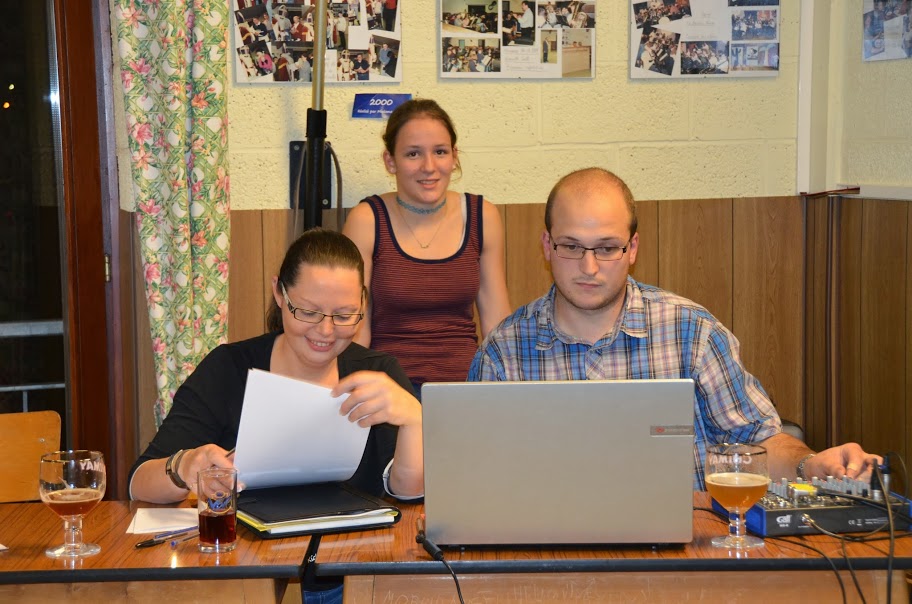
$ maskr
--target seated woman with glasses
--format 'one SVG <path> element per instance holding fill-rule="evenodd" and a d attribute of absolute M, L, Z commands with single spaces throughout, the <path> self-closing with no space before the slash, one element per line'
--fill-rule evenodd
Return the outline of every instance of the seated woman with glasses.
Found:
<path fill-rule="evenodd" d="M 342 234 L 315 228 L 302 234 L 288 249 L 278 275 L 272 281 L 273 306 L 267 320 L 269 332 L 258 337 L 217 347 L 204 359 L 174 395 L 173 406 L 150 444 L 130 472 L 130 498 L 157 503 L 172 503 L 186 498 L 199 470 L 213 466 L 233 467 L 231 450 L 235 447 L 248 371 L 252 367 L 331 388 L 333 396 L 349 395 L 339 411 L 370 431 L 360 465 L 348 484 L 373 495 L 387 493 L 402 498 L 419 497 L 423 490 L 423 467 L 420 405 L 412 393 L 409 380 L 395 358 L 352 342 L 365 313 L 364 263 L 356 245 Z"/>

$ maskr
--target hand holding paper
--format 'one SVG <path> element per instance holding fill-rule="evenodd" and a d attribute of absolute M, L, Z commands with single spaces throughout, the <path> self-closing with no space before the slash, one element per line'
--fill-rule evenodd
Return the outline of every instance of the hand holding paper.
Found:
<path fill-rule="evenodd" d="M 399 426 L 421 424 L 421 408 L 414 396 L 404 390 L 385 373 L 373 371 L 360 371 L 351 374 L 342 379 L 332 391 L 330 396 L 337 396 L 348 394 L 348 398 L 341 404 L 340 413 L 348 416 L 349 421 L 357 422 L 359 426 L 368 427 L 383 423 Z"/>
<path fill-rule="evenodd" d="M 240 480 L 249 488 L 271 487 L 347 480 L 354 474 L 362 458 L 369 430 L 351 422 L 340 414 L 340 408 L 347 395 L 331 397 L 330 389 L 260 370 L 251 370 L 246 385 L 234 463 L 240 474 Z"/>
<path fill-rule="evenodd" d="M 363 427 L 384 423 L 399 426 L 396 449 L 393 464 L 390 470 L 389 488 L 395 495 L 410 497 L 420 495 L 423 491 L 422 416 L 421 405 L 411 392 L 406 391 L 385 373 L 369 371 L 358 371 L 346 377 L 333 389 L 332 394 L 349 392 L 349 398 L 342 403 L 340 413 L 348 413 L 348 419 Z"/>

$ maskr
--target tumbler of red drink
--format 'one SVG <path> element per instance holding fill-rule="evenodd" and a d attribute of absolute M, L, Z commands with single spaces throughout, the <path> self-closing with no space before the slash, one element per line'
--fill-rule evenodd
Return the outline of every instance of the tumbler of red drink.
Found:
<path fill-rule="evenodd" d="M 237 470 L 233 468 L 219 468 L 213 467 L 198 472 L 199 549 L 205 553 L 217 553 L 228 552 L 234 549 L 236 544 L 237 482 L 238 477 Z"/>

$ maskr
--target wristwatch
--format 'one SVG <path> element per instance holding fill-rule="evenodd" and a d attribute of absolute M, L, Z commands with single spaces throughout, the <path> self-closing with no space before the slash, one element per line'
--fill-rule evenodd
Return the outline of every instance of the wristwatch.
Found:
<path fill-rule="evenodd" d="M 174 485 L 181 489 L 189 490 L 189 486 L 181 478 L 178 472 L 179 464 L 182 457 L 186 450 L 183 449 L 176 452 L 169 457 L 166 463 L 165 470 L 166 474 L 170 478 Z"/>
<path fill-rule="evenodd" d="M 808 461 L 815 456 L 815 453 L 810 453 L 804 457 L 799 461 L 797 465 L 796 472 L 797 477 L 806 480 L 808 478 L 805 473 L 805 466 Z"/>

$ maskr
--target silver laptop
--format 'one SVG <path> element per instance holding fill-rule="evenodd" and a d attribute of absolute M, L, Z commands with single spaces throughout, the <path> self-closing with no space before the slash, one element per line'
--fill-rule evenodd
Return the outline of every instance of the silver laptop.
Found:
<path fill-rule="evenodd" d="M 440 383 L 425 383 L 422 389 L 426 531 L 428 538 L 439 545 L 690 543 L 693 529 L 694 383 L 688 380 L 661 380 Z"/>

